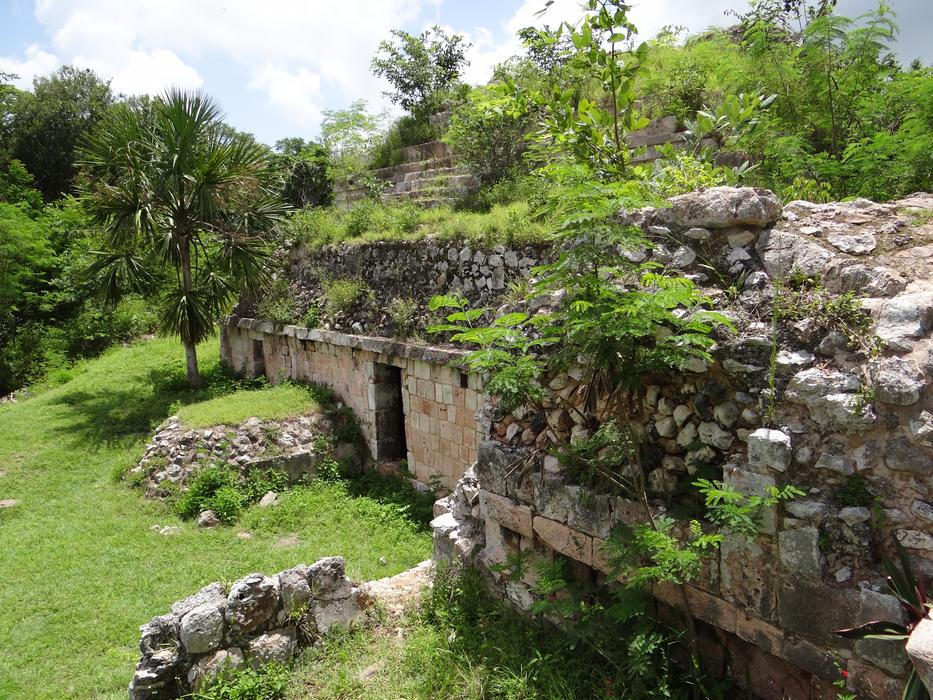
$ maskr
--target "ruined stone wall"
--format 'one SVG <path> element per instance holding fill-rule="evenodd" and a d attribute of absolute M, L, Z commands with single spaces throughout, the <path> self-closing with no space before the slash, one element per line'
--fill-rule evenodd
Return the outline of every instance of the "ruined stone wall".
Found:
<path fill-rule="evenodd" d="M 345 628 L 363 615 L 367 595 L 347 579 L 342 557 L 328 557 L 310 566 L 300 565 L 272 576 L 256 573 L 250 574 L 226 587 L 216 581 L 195 594 L 173 604 L 169 612 L 154 618 L 140 628 L 140 659 L 129 687 L 129 700 L 169 700 L 193 691 L 246 664 L 256 668 L 270 662 L 285 663 L 292 659 L 297 650 L 329 635 L 334 628 Z"/>
<path fill-rule="evenodd" d="M 620 213 L 624 220 L 642 227 L 654 244 L 633 256 L 684 271 L 736 323 L 736 333 L 718 332 L 712 363 L 696 362 L 677 375 L 646 377 L 637 417 L 650 507 L 656 515 L 689 507 L 692 481 L 699 477 L 720 479 L 740 492 L 761 495 L 769 486 L 794 484 L 807 495 L 763 512 L 757 538 L 728 534 L 697 580 L 686 588 L 690 611 L 704 629 L 707 655 L 728 662 L 734 678 L 762 698 L 836 698 L 832 683 L 845 668 L 849 689 L 865 698 L 899 698 L 908 667 L 902 643 L 846 640 L 831 632 L 873 619 L 905 620 L 897 600 L 886 592 L 881 557 L 893 555 L 895 536 L 906 549 L 917 574 L 933 575 L 933 393 L 929 390 L 933 358 L 933 227 L 929 223 L 933 197 L 919 195 L 884 206 L 861 200 L 823 205 L 795 201 L 782 208 L 771 193 L 748 189 L 714 188 L 673 199 L 671 208 Z M 602 545 L 616 524 L 646 523 L 645 505 L 623 493 L 581 487 L 569 478 L 554 448 L 590 433 L 582 415 L 566 407 L 581 402 L 586 382 L 584 368 L 573 368 L 547 381 L 562 401 L 525 406 L 511 413 L 489 406 L 490 428 L 475 464 L 449 499 L 439 502 L 435 531 L 438 555 L 463 557 L 482 567 L 507 598 L 526 610 L 533 602 L 534 572 L 515 582 L 495 566 L 519 550 L 544 558 L 563 557 L 594 581 L 611 584 Z M 855 293 L 868 325 L 847 337 L 845 325 L 831 323 L 811 300 L 837 303 L 846 291 Z M 679 590 L 660 584 L 653 589 L 660 613 L 684 608 Z M 775 301 L 795 299 L 802 311 L 774 319 Z M 858 324 L 858 310 L 846 322 Z"/>
<path fill-rule="evenodd" d="M 486 431 L 475 415 L 485 401 L 477 376 L 451 367 L 462 355 L 458 352 L 380 339 L 287 326 L 231 317 L 222 325 L 221 354 L 225 364 L 237 372 L 250 376 L 265 375 L 272 383 L 287 378 L 329 386 L 357 415 L 372 458 L 377 461 L 406 458 L 411 472 L 424 484 L 437 478 L 451 489 L 475 459 L 478 440 Z M 393 454 L 395 420 L 402 420 L 407 454 Z M 386 374 L 388 367 L 397 368 L 397 378 Z M 395 406 L 392 401 L 400 395 L 401 405 Z"/>
<path fill-rule="evenodd" d="M 290 252 L 288 263 L 291 296 L 297 301 L 302 318 L 312 307 L 320 319 L 322 329 L 392 337 L 397 332 L 387 308 L 396 299 L 409 300 L 417 305 L 414 331 L 423 330 L 427 320 L 432 317 L 426 308 L 432 296 L 439 293 L 462 293 L 474 305 L 493 305 L 504 294 L 510 282 L 528 277 L 532 268 L 546 260 L 548 248 L 543 245 L 506 247 L 500 245 L 488 247 L 462 241 L 446 241 L 429 238 L 419 241 L 397 241 L 329 246 L 322 250 L 310 251 L 299 246 Z M 327 311 L 324 281 L 336 279 L 349 279 L 364 282 L 372 295 L 346 312 L 332 317 Z"/>

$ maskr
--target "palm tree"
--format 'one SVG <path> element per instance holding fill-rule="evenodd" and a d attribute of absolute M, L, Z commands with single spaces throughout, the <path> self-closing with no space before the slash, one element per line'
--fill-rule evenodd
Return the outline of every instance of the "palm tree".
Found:
<path fill-rule="evenodd" d="M 125 290 L 156 290 L 161 333 L 179 336 L 185 349 L 188 381 L 193 386 L 201 384 L 195 345 L 214 334 L 216 320 L 227 311 L 241 293 L 255 294 L 269 277 L 268 232 L 287 209 L 273 183 L 277 174 L 269 150 L 246 135 L 238 134 L 224 124 L 218 105 L 205 95 L 173 89 L 160 98 L 118 107 L 83 145 L 81 163 L 85 172 L 80 192 L 91 215 L 105 232 L 106 249 L 92 268 L 105 298 L 114 303 Z"/>

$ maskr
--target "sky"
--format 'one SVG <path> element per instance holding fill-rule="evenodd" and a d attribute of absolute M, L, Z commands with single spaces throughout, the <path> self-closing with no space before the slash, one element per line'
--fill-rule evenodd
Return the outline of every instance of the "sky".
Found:
<path fill-rule="evenodd" d="M 204 90 L 219 100 L 230 124 L 270 144 L 285 136 L 317 137 L 322 110 L 346 108 L 355 99 L 365 98 L 372 110 L 393 109 L 382 93 L 388 87 L 369 73 L 369 63 L 379 44 L 396 27 L 415 33 L 435 24 L 462 35 L 472 44 L 465 79 L 477 85 L 489 80 L 493 66 L 521 49 L 515 34 L 521 27 L 579 19 L 579 0 L 556 0 L 543 17 L 536 16 L 545 0 L 0 0 L 0 71 L 18 75 L 17 85 L 28 90 L 35 75 L 46 75 L 64 63 L 89 68 L 111 80 L 114 91 L 124 94 L 158 94 L 171 85 Z M 748 0 L 633 0 L 631 16 L 644 40 L 668 24 L 684 25 L 691 31 L 734 22 L 724 11 L 747 9 Z M 933 0 L 890 0 L 902 30 L 894 48 L 904 64 L 918 57 L 928 64 L 933 63 Z M 873 8 L 877 0 L 838 0 L 837 10 L 852 17 Z"/>

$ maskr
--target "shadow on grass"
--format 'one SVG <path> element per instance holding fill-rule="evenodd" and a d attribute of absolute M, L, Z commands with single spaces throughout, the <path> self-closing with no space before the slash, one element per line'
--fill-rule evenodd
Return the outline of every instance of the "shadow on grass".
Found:
<path fill-rule="evenodd" d="M 237 379 L 216 365 L 202 374 L 203 387 L 193 388 L 188 385 L 183 370 L 176 368 L 157 368 L 150 371 L 145 382 L 140 382 L 127 388 L 119 388 L 111 384 L 101 385 L 98 390 L 76 389 L 65 389 L 59 396 L 50 400 L 51 404 L 68 406 L 72 417 L 57 429 L 70 435 L 75 441 L 87 446 L 128 446 L 139 439 L 150 435 L 155 427 L 181 406 L 216 398 L 243 389 L 259 389 L 265 386 L 265 382 Z"/>
<path fill-rule="evenodd" d="M 430 522 L 433 517 L 433 505 L 436 497 L 430 493 L 421 493 L 412 488 L 408 480 L 400 476 L 384 475 L 371 471 L 345 481 L 348 493 L 355 497 L 365 497 L 381 504 L 396 506 L 406 514 L 406 519 L 424 533 L 430 530 Z"/>

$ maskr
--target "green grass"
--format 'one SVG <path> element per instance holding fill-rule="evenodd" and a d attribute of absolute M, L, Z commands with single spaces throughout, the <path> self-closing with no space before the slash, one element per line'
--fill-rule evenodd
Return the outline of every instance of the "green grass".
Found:
<path fill-rule="evenodd" d="M 446 206 L 423 209 L 411 203 L 379 204 L 365 202 L 356 204 L 350 212 L 337 207 L 308 209 L 298 212 L 289 219 L 288 230 L 291 238 L 301 241 L 311 250 L 317 250 L 327 245 L 340 243 L 357 244 L 380 241 L 419 241 L 431 235 L 441 240 L 464 241 L 489 247 L 499 244 L 513 246 L 546 241 L 552 229 L 547 222 L 534 217 L 529 204 L 523 200 L 507 204 L 497 204 L 487 212 L 458 211 Z"/>
<path fill-rule="evenodd" d="M 440 576 L 421 607 L 415 607 L 400 621 L 389 621 L 372 629 L 358 629 L 306 651 L 295 664 L 287 700 L 432 700 L 451 697 L 460 700 L 572 700 L 577 698 L 637 700 L 687 698 L 682 677 L 672 668 L 669 659 L 670 640 L 644 621 L 632 620 L 613 639 L 603 655 L 567 631 L 519 614 L 502 602 L 491 600 L 477 574 L 468 572 L 460 577 Z"/>
<path fill-rule="evenodd" d="M 223 396 L 192 404 L 182 406 L 178 411 L 178 416 L 185 425 L 192 427 L 203 427 L 223 424 L 236 425 L 251 417 L 269 420 L 279 420 L 314 412 L 321 408 L 312 388 L 304 386 L 286 384 L 258 390 L 242 390 Z"/>
<path fill-rule="evenodd" d="M 285 495 L 283 506 L 266 511 L 247 511 L 239 525 L 203 531 L 175 516 L 167 505 L 148 501 L 111 475 L 136 462 L 153 427 L 166 418 L 171 409 L 211 399 L 237 386 L 218 377 L 215 340 L 199 348 L 202 368 L 214 387 L 192 392 L 185 387 L 181 346 L 171 340 L 159 339 L 116 349 L 77 368 L 71 381 L 17 404 L 0 406 L 0 497 L 17 499 L 19 504 L 0 513 L 0 698 L 123 698 L 138 654 L 138 627 L 182 597 L 215 580 L 231 581 L 252 571 L 274 572 L 328 555 L 344 555 L 351 578 L 366 579 L 394 574 L 428 557 L 432 545 L 422 526 L 406 515 L 389 489 L 370 498 L 356 482 L 314 485 Z M 154 524 L 179 526 L 181 534 L 165 537 L 149 530 Z M 252 532 L 250 540 L 236 537 L 243 529 Z"/>

